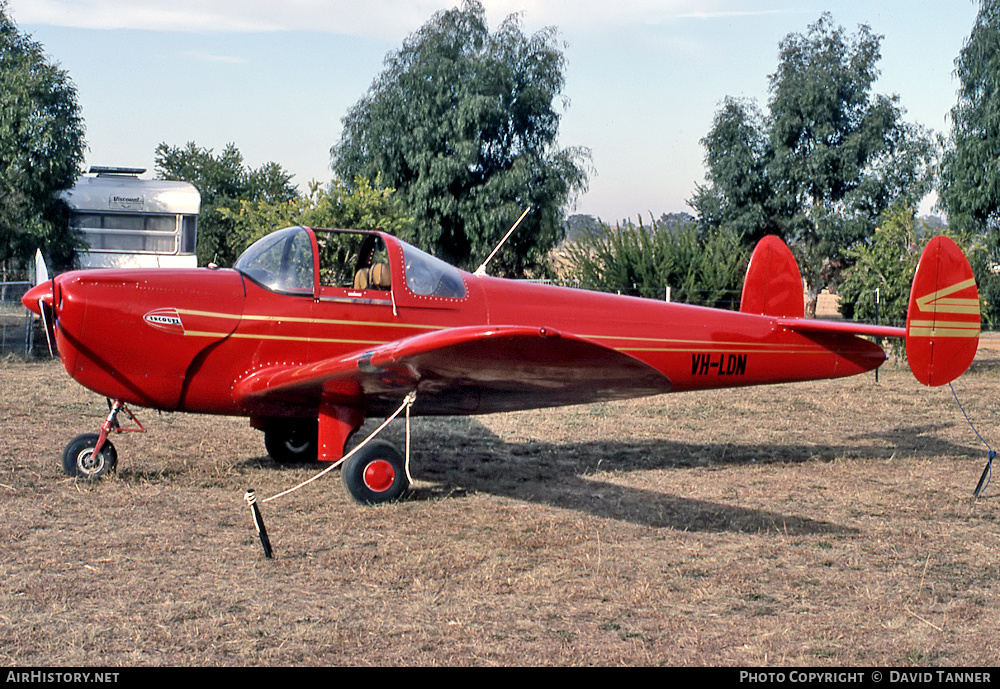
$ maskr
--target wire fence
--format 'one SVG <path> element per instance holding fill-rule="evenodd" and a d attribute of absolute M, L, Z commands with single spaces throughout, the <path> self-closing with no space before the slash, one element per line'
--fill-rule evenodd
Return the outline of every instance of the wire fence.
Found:
<path fill-rule="evenodd" d="M 23 296 L 33 285 L 28 281 L 8 281 L 0 283 L 0 356 L 12 355 L 30 357 L 40 353 L 36 346 L 38 339 L 36 335 L 38 330 L 36 319 L 32 313 L 25 308 L 21 302 Z"/>
<path fill-rule="evenodd" d="M 735 290 L 697 290 L 673 288 L 668 286 L 651 289 L 645 297 L 663 301 L 719 308 L 731 310 L 739 310 L 741 291 Z M 563 279 L 532 279 L 526 281 L 538 284 L 545 284 L 582 289 L 586 289 L 579 280 Z M 633 294 L 639 289 L 637 285 L 633 285 Z M 618 295 L 623 291 L 617 291 Z"/>

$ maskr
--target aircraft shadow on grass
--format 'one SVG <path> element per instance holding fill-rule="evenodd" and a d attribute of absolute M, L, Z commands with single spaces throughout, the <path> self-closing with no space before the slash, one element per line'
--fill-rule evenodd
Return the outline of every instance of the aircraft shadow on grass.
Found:
<path fill-rule="evenodd" d="M 949 424 L 904 427 L 855 435 L 836 445 L 696 443 L 661 440 L 630 440 L 566 442 L 505 442 L 475 418 L 459 417 L 436 422 L 431 431 L 414 424 L 412 473 L 417 484 L 408 496 L 410 500 L 446 499 L 471 493 L 485 493 L 650 527 L 697 532 L 728 532 L 797 535 L 826 533 L 850 535 L 859 533 L 855 528 L 765 509 L 753 509 L 593 479 L 597 472 L 610 471 L 616 473 L 701 467 L 721 469 L 705 479 L 725 482 L 730 479 L 723 467 L 750 464 L 797 464 L 811 460 L 830 461 L 843 457 L 887 460 L 895 455 L 908 457 L 977 456 L 970 448 L 949 442 L 936 433 Z M 270 460 L 262 457 L 252 462 L 274 466 Z M 388 429 L 389 436 L 402 435 L 402 429 Z M 431 434 L 437 450 L 429 449 Z"/>

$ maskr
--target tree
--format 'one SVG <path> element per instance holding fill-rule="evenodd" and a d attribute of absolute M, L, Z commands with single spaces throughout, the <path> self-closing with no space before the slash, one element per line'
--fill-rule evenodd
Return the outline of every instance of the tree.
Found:
<path fill-rule="evenodd" d="M 494 34 L 489 32 L 482 4 L 468 0 L 461 7 L 438 13 L 386 60 L 387 67 L 344 118 L 341 140 L 331 149 L 332 168 L 341 180 L 378 179 L 395 190 L 414 223 L 406 239 L 456 265 L 472 269 L 486 257 L 528 205 L 532 211 L 491 264 L 491 270 L 516 277 L 536 265 L 562 239 L 564 210 L 574 194 L 586 188 L 587 176 L 583 166 L 589 154 L 582 148 L 555 148 L 560 116 L 553 103 L 562 96 L 564 58 L 551 27 L 526 37 L 515 14 L 508 17 Z"/>
<path fill-rule="evenodd" d="M 683 223 L 677 216 L 664 216 L 647 228 L 642 222 L 620 225 L 613 229 L 603 226 L 599 229 L 585 228 L 582 237 L 566 245 L 565 251 L 569 264 L 569 275 L 585 288 L 649 298 L 664 299 L 667 286 L 671 288 L 671 300 L 720 308 L 738 308 L 738 295 L 750 256 L 734 231 L 724 228 L 701 231 L 692 218 Z"/>
<path fill-rule="evenodd" d="M 84 157 L 84 125 L 77 100 L 77 92 L 67 73 L 48 61 L 41 45 L 20 32 L 9 17 L 5 0 L 0 0 L 0 261 L 27 258 L 40 247 L 57 270 L 70 267 L 77 242 L 69 226 L 69 208 L 56 192 L 72 187 L 80 172 Z"/>
<path fill-rule="evenodd" d="M 767 234 L 777 234 L 782 232 L 772 205 L 773 194 L 766 171 L 767 164 L 773 159 L 767 137 L 768 129 L 766 119 L 754 102 L 727 97 L 714 117 L 712 129 L 701 142 L 706 151 L 706 177 L 709 185 L 697 185 L 695 196 L 690 203 L 706 227 L 726 227 L 737 233 L 747 244 L 753 244 Z"/>
<path fill-rule="evenodd" d="M 843 281 L 839 288 L 841 314 L 846 318 L 901 326 L 905 323 L 912 282 L 919 258 L 928 238 L 922 236 L 914 208 L 897 205 L 885 212 L 870 241 L 858 244 L 847 252 L 852 265 L 845 272 Z"/>
<path fill-rule="evenodd" d="M 955 62 L 955 74 L 959 81 L 958 100 L 951 112 L 952 130 L 948 148 L 943 156 L 939 192 L 940 205 L 947 213 L 950 227 L 971 237 L 969 258 L 975 272 L 981 295 L 984 321 L 992 325 L 1000 322 L 1000 276 L 994 270 L 1000 262 L 1000 87 L 995 76 L 1000 72 L 1000 0 L 981 0 L 979 13 L 969 37 Z"/>
<path fill-rule="evenodd" d="M 279 227 L 302 225 L 314 227 L 375 230 L 397 235 L 404 233 L 410 227 L 410 220 L 403 212 L 391 189 L 386 189 L 359 177 L 349 188 L 337 179 L 323 188 L 316 182 L 311 182 L 308 195 L 281 202 L 259 201 L 241 201 L 238 214 L 228 209 L 221 209 L 222 215 L 233 222 L 233 231 L 227 238 L 231 253 L 238 255 L 253 242 Z"/>
<path fill-rule="evenodd" d="M 713 226 L 729 225 L 751 240 L 769 232 L 783 236 L 798 254 L 807 289 L 807 315 L 813 315 L 820 290 L 835 283 L 848 261 L 846 249 L 871 236 L 880 214 L 894 203 L 916 204 L 930 189 L 936 150 L 934 138 L 920 127 L 904 122 L 897 98 L 870 93 L 878 74 L 881 38 L 864 25 L 850 37 L 826 13 L 803 34 L 789 34 L 779 45 L 779 67 L 771 77 L 768 115 L 728 98 L 704 141 L 709 185 L 698 190 L 692 203 L 703 223 Z"/>
<path fill-rule="evenodd" d="M 959 81 L 958 102 L 951 112 L 952 128 L 951 145 L 943 157 L 940 202 L 949 215 L 950 224 L 973 225 L 976 229 L 994 231 L 1000 228 L 1000 85 L 995 77 L 1000 71 L 1000 0 L 981 0 L 981 7 L 972 31 L 955 63 L 955 74 Z"/>
<path fill-rule="evenodd" d="M 240 254 L 230 236 L 234 231 L 232 215 L 239 212 L 240 201 L 278 203 L 290 201 L 298 197 L 297 187 L 291 183 L 292 175 L 275 162 L 269 162 L 254 170 L 246 166 L 242 155 L 233 143 L 228 144 L 221 154 L 216 155 L 212 149 L 200 148 L 192 141 L 182 148 L 159 143 L 155 155 L 156 175 L 159 179 L 188 181 L 198 189 L 201 195 L 197 254 L 199 263 L 204 264 L 211 262 L 225 266 L 231 265 Z"/>

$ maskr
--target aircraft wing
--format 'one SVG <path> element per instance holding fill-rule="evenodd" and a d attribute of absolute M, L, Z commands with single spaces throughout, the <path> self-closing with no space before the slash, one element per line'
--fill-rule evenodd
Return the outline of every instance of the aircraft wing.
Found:
<path fill-rule="evenodd" d="M 264 414 L 270 406 L 318 407 L 321 402 L 363 407 L 368 415 L 381 416 L 396 409 L 407 392 L 417 391 L 414 413 L 446 415 L 495 412 L 582 403 L 664 393 L 671 389 L 671 381 L 656 369 L 631 356 L 583 338 L 549 329 L 529 326 L 468 326 L 420 334 L 349 355 L 297 366 L 273 366 L 254 372 L 234 386 L 233 397 L 244 406 Z"/>

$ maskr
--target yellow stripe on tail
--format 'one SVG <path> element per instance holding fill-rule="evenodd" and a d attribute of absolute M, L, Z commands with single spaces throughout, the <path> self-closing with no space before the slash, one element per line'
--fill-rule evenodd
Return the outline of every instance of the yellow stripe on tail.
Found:
<path fill-rule="evenodd" d="M 911 370 L 916 378 L 925 385 L 936 386 L 947 384 L 965 372 L 975 357 L 981 325 L 978 290 L 969 263 L 960 248 L 950 238 L 939 236 L 930 241 L 921 256 L 912 285 L 907 320 L 906 351 Z"/>

